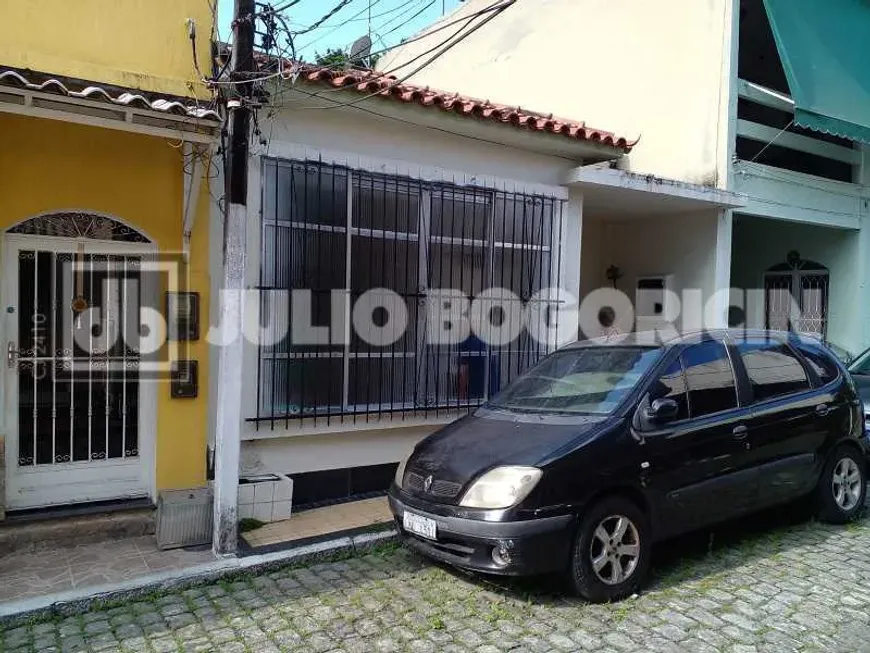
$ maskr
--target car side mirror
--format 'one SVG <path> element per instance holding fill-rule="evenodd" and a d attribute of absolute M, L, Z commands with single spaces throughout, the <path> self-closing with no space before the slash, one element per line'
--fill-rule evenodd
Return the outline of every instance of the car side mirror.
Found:
<path fill-rule="evenodd" d="M 645 416 L 649 424 L 658 426 L 667 423 L 676 419 L 679 412 L 679 406 L 675 400 L 668 398 L 660 398 L 654 400 L 645 412 Z"/>

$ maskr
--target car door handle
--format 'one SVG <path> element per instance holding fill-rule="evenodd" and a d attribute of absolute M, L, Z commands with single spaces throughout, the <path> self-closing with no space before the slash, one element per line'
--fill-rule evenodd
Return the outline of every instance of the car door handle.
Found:
<path fill-rule="evenodd" d="M 738 425 L 733 428 L 732 433 L 733 437 L 738 440 L 744 440 L 748 435 L 748 428 L 744 425 Z"/>
<path fill-rule="evenodd" d="M 823 417 L 827 415 L 831 412 L 831 407 L 826 404 L 820 404 L 815 407 L 815 411 L 818 416 Z"/>

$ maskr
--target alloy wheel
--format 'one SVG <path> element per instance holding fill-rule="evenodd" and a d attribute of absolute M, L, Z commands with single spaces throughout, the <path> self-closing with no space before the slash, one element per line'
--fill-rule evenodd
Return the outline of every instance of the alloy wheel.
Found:
<path fill-rule="evenodd" d="M 602 582 L 608 585 L 617 585 L 625 581 L 635 572 L 640 556 L 640 541 L 637 526 L 625 515 L 611 515 L 602 520 L 595 529 L 590 546 L 590 558 L 593 571 Z"/>
<path fill-rule="evenodd" d="M 862 475 L 856 462 L 851 457 L 844 457 L 835 465 L 832 476 L 832 489 L 835 501 L 840 509 L 845 512 L 851 511 L 857 504 L 861 496 Z"/>

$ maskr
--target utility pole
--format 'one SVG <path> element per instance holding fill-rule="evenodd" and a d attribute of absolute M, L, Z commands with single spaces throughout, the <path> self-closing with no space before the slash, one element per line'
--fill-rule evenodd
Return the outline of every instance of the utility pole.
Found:
<path fill-rule="evenodd" d="M 238 506 L 237 502 L 242 416 L 242 399 L 243 319 L 244 311 L 249 138 L 250 134 L 252 83 L 232 84 L 228 102 L 229 148 L 225 155 L 225 197 L 223 253 L 223 286 L 221 296 L 221 324 L 224 331 L 219 355 L 215 452 L 214 516 L 213 552 L 219 556 L 232 555 L 237 551 Z M 254 51 L 255 0 L 236 0 L 233 25 L 234 37 L 231 58 L 231 80 L 248 82 L 255 70 Z"/>

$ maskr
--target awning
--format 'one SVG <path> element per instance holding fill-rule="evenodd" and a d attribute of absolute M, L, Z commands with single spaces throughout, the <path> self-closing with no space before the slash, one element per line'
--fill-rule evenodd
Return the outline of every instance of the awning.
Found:
<path fill-rule="evenodd" d="M 763 0 L 795 105 L 795 123 L 800 126 L 854 140 L 870 143 L 870 4 L 865 0 Z"/>

